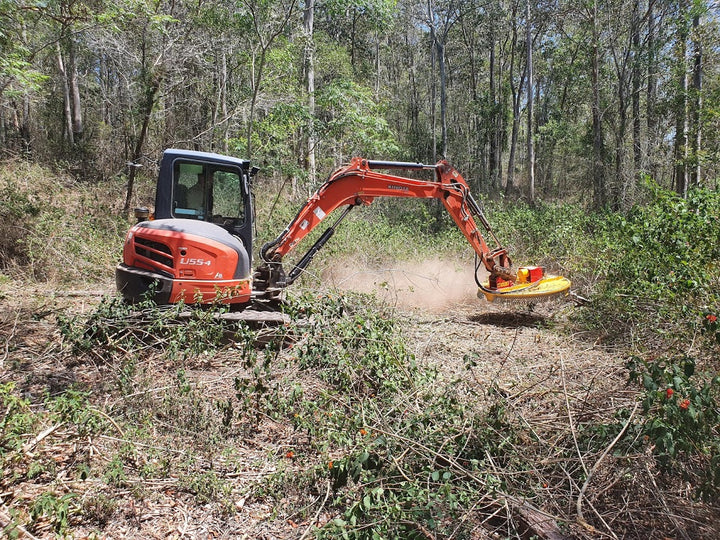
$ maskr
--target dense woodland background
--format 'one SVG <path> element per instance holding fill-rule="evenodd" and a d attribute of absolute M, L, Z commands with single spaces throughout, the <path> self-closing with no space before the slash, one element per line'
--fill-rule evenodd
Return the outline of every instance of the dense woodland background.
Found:
<path fill-rule="evenodd" d="M 596 208 L 624 209 L 638 200 L 637 186 L 646 175 L 683 195 L 694 185 L 716 186 L 719 152 L 720 96 L 717 5 L 705 0 L 640 0 L 626 1 L 568 0 L 529 2 L 498 0 L 198 0 L 192 1 L 0 0 L 0 150 L 3 156 L 20 156 L 67 171 L 90 183 L 125 174 L 129 192 L 138 173 L 154 177 L 156 160 L 165 146 L 222 152 L 253 159 L 267 176 L 282 176 L 303 192 L 352 155 L 431 162 L 446 156 L 481 192 L 548 199 L 578 196 Z"/>

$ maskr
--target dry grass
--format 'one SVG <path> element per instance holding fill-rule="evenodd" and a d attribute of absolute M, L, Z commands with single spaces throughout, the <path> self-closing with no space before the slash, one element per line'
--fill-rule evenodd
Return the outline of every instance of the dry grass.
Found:
<path fill-rule="evenodd" d="M 170 357 L 159 335 L 135 351 L 106 345 L 79 352 L 60 338 L 56 314 L 91 310 L 93 298 L 72 297 L 59 307 L 49 291 L 33 300 L 15 290 L 12 282 L 3 284 L 4 301 L 0 314 L 0 384 L 15 383 L 14 395 L 27 397 L 36 425 L 21 437 L 21 449 L 4 453 L 0 519 L 5 526 L 12 520 L 35 537 L 49 537 L 59 530 L 77 537 L 157 537 L 296 538 L 313 536 L 315 529 L 341 516 L 361 486 L 352 483 L 332 491 L 327 461 L 339 462 L 362 446 L 359 434 L 342 435 L 342 440 L 317 441 L 295 423 L 291 414 L 272 415 L 272 405 L 240 404 L 236 381 L 256 381 L 258 377 L 243 359 L 243 346 L 229 342 L 202 352 Z M 517 536 L 529 527 L 538 535 L 583 538 L 713 537 L 717 532 L 718 505 L 695 502 L 688 486 L 659 474 L 650 455 L 614 455 L 611 447 L 587 449 L 586 426 L 611 421 L 618 407 L 633 408 L 637 393 L 625 385 L 623 358 L 563 333 L 563 304 L 531 312 L 485 311 L 478 306 L 437 314 L 394 309 L 405 340 L 420 365 L 439 369 L 434 390 L 453 393 L 464 402 L 465 418 L 447 418 L 453 434 L 479 443 L 488 436 L 502 446 L 488 452 L 481 471 L 449 449 L 453 440 L 434 447 L 422 433 L 404 431 L 391 412 L 402 403 L 408 416 L 423 414 L 427 390 L 404 390 L 389 404 L 359 389 L 352 402 L 366 413 L 369 436 L 382 436 L 407 449 L 386 465 L 393 475 L 378 481 L 386 489 L 406 476 L 414 482 L 418 463 L 439 463 L 478 497 L 474 504 L 458 509 L 455 522 L 440 522 L 435 532 L 418 523 L 413 529 L 419 538 Z M 295 346 L 278 350 L 257 349 L 259 366 L 269 354 L 271 361 L 265 381 L 287 399 L 292 388 L 301 387 L 306 400 L 320 403 L 331 389 L 318 370 L 301 369 L 297 356 L 310 336 L 295 328 Z M 90 396 L 82 408 L 93 421 L 54 416 L 48 395 L 58 397 L 70 388 L 82 389 Z M 55 494 L 53 510 L 37 515 L 37 501 L 45 494 Z M 66 524 L 58 524 L 59 497 L 68 493 Z M 489 429 L 475 422 L 477 414 L 499 423 Z M 502 408 L 502 416 L 487 415 L 493 406 Z M 344 405 L 339 402 L 332 414 L 342 414 Z M 441 433 L 444 426 L 428 426 L 427 430 Z M 483 437 L 471 431 L 490 429 Z M 236 408 L 228 417 L 227 403 Z"/>

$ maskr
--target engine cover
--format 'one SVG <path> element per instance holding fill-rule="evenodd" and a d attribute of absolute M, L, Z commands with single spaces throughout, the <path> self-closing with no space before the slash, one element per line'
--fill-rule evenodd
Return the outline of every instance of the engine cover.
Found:
<path fill-rule="evenodd" d="M 181 302 L 190 303 L 244 303 L 250 301 L 251 287 L 250 257 L 242 241 L 219 226 L 208 222 L 184 219 L 162 219 L 138 223 L 128 231 L 123 250 L 123 263 L 116 268 L 116 280 L 118 288 L 126 299 L 136 302 L 151 290 L 155 301 L 160 304 Z"/>

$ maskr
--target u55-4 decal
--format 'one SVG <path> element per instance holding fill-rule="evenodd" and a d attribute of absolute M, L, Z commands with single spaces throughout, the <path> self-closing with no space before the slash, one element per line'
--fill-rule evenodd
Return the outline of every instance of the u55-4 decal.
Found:
<path fill-rule="evenodd" d="M 200 266 L 205 265 L 210 266 L 213 261 L 200 258 L 191 258 L 181 257 L 180 262 L 181 265 L 195 265 Z"/>

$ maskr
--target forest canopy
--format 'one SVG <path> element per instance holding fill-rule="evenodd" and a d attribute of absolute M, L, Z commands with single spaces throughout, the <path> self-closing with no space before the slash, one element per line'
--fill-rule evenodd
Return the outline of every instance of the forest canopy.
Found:
<path fill-rule="evenodd" d="M 481 192 L 534 198 L 582 200 L 595 208 L 625 209 L 639 200 L 644 177 L 683 195 L 693 186 L 718 187 L 720 100 L 717 6 L 704 0 L 558 1 L 527 2 L 500 0 L 206 0 L 198 1 L 96 0 L 0 0 L 0 153 L 6 157 L 20 156 L 70 172 L 80 180 L 95 182 L 126 174 L 130 191 L 138 168 L 151 177 L 159 154 L 166 146 L 215 151 L 252 159 L 265 172 L 308 186 L 353 155 L 430 162 L 446 157 Z"/>

